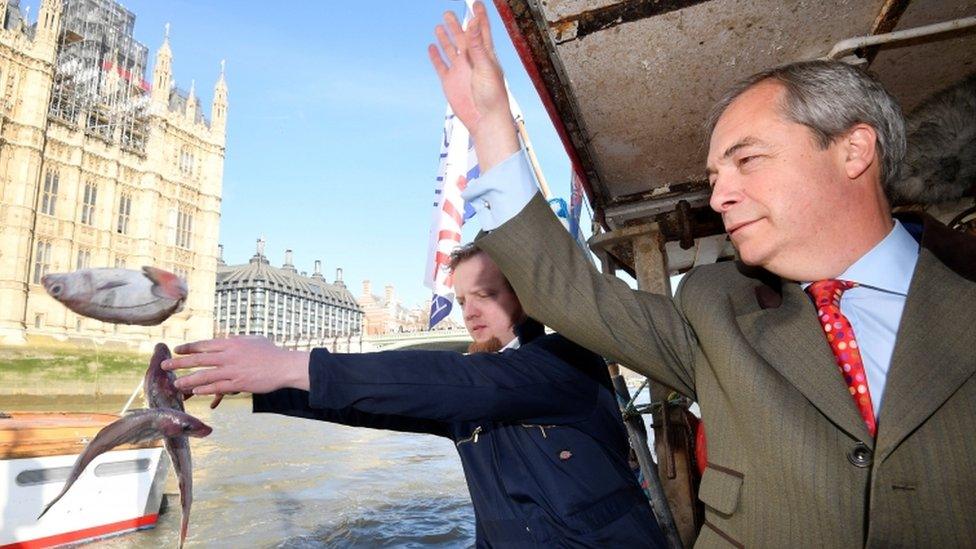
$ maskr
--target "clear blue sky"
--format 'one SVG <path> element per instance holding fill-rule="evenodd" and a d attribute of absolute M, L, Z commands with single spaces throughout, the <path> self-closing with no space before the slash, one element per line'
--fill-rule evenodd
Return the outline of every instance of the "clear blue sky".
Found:
<path fill-rule="evenodd" d="M 150 70 L 169 21 L 175 83 L 186 90 L 193 78 L 207 117 L 221 59 L 226 59 L 229 107 L 220 241 L 227 263 L 244 263 L 254 253 L 255 239 L 264 235 L 272 264 L 282 264 L 285 248 L 293 249 L 297 269 L 312 272 L 314 259 L 321 259 L 327 279 L 332 281 L 337 266 L 343 267 L 345 282 L 357 296 L 363 279 L 371 279 L 376 294 L 391 282 L 408 307 L 430 296 L 422 285 L 431 207 L 445 103 L 425 50 L 445 9 L 464 15 L 463 0 L 380 0 L 368 2 L 328 0 L 280 3 L 245 0 L 134 0 L 123 4 L 136 14 L 135 36 L 150 48 Z M 545 174 L 555 194 L 568 199 L 570 163 L 494 9 L 489 1 L 496 44 L 513 93 L 520 103 Z M 465 239 L 474 237 L 477 220 L 466 226 Z M 29 0 L 32 21 L 36 18 L 38 0 Z"/>

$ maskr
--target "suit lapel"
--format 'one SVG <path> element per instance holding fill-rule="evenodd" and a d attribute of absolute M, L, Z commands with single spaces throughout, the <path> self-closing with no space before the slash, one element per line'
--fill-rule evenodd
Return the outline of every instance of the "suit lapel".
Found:
<path fill-rule="evenodd" d="M 817 313 L 811 301 L 798 284 L 784 282 L 782 286 L 782 302 L 779 307 L 759 309 L 754 304 L 736 318 L 743 333 L 758 353 L 774 368 L 778 371 L 819 410 L 836 425 L 850 435 L 873 447 L 873 442 L 837 368 L 835 360 L 817 319 Z"/>
<path fill-rule="evenodd" d="M 923 248 L 912 281 L 900 323 L 880 410 L 877 451 L 879 459 L 885 459 L 904 439 L 937 410 L 958 387 L 976 373 L 976 358 L 973 354 L 973 330 L 976 325 L 976 285 L 951 271 L 928 250 Z"/>

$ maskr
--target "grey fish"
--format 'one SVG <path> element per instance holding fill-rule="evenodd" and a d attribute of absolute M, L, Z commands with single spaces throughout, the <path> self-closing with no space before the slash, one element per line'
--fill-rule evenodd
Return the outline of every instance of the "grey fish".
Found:
<path fill-rule="evenodd" d="M 100 430 L 76 460 L 62 490 L 51 502 L 47 504 L 39 516 L 38 521 L 67 492 L 89 463 L 99 455 L 119 445 L 146 442 L 162 438 L 178 437 L 186 440 L 186 436 L 205 437 L 213 430 L 199 420 L 180 411 L 169 409 L 142 409 L 134 410 Z"/>
<path fill-rule="evenodd" d="M 77 314 L 111 323 L 142 325 L 157 325 L 182 309 L 188 292 L 185 281 L 174 274 L 154 267 L 144 266 L 141 271 L 106 268 L 83 269 L 69 273 L 53 273 L 42 276 L 42 283 L 47 293 Z"/>

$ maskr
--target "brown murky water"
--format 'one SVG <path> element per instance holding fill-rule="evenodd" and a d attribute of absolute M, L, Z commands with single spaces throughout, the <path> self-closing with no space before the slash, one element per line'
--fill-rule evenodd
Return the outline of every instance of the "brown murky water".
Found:
<path fill-rule="evenodd" d="M 250 398 L 226 399 L 217 410 L 210 410 L 206 399 L 192 399 L 186 403 L 189 412 L 215 428 L 206 439 L 191 439 L 194 465 L 194 499 L 186 547 L 269 547 L 292 548 L 331 547 L 462 547 L 474 544 L 474 517 L 460 464 L 452 442 L 436 437 L 348 427 L 326 423 L 250 412 Z M 84 545 L 100 549 L 177 547 L 180 511 L 176 485 L 171 476 L 166 489 L 170 504 L 155 528 Z M 97 411 L 118 412 L 126 398 L 0 397 L 0 409 Z"/>

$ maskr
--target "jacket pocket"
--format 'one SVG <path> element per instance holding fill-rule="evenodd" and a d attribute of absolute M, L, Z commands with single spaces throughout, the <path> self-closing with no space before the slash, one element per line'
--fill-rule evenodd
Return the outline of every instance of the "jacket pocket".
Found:
<path fill-rule="evenodd" d="M 524 428 L 530 430 L 534 430 L 538 429 L 541 434 L 542 438 L 547 439 L 548 437 L 548 430 L 560 427 L 559 425 L 549 424 L 551 425 L 531 424 L 519 424 Z"/>
<path fill-rule="evenodd" d="M 699 499 L 707 506 L 721 514 L 727 516 L 731 515 L 737 510 L 744 475 L 737 471 L 712 464 L 709 464 L 704 473 L 699 488 Z"/>

